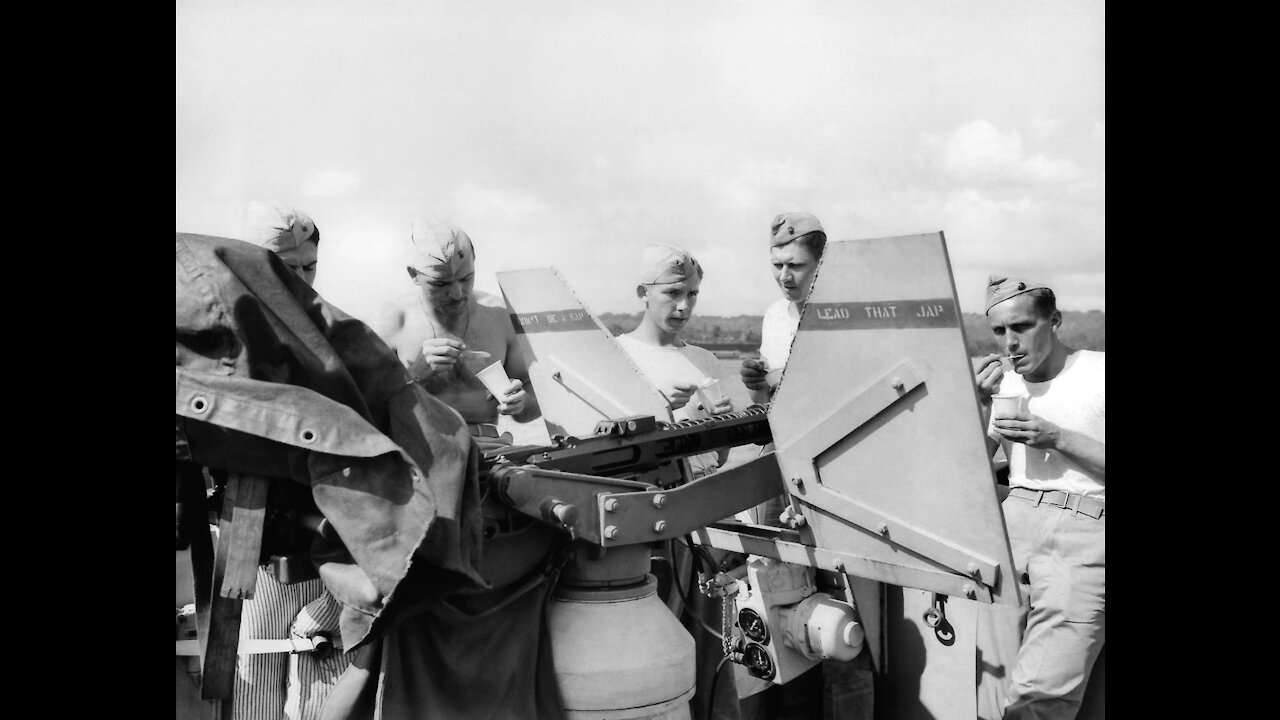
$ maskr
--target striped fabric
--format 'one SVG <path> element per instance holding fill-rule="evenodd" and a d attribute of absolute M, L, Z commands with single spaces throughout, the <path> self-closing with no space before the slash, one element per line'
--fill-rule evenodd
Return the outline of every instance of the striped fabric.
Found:
<path fill-rule="evenodd" d="M 323 660 L 310 653 L 276 653 L 238 656 L 233 709 L 234 720 L 316 720 L 328 694 L 350 662 L 349 655 L 335 651 Z M 282 584 L 264 567 L 259 567 L 254 599 L 243 602 L 240 639 L 286 639 L 291 632 L 302 637 L 311 637 L 320 632 L 337 636 L 341 605 L 325 590 L 321 580 L 315 579 L 289 585 Z"/>

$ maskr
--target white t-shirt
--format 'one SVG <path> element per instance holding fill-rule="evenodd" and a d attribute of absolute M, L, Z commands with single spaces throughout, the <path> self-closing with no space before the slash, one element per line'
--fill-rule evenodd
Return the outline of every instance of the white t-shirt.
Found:
<path fill-rule="evenodd" d="M 1062 371 L 1053 379 L 1043 382 L 1027 382 L 1018 373 L 1006 373 L 1001 380 L 999 393 L 1026 396 L 1026 411 L 1063 428 L 1078 432 L 1099 442 L 1105 442 L 1105 352 L 1078 350 L 1069 355 Z M 1033 490 L 1060 491 L 1105 499 L 1105 479 L 1081 466 L 1059 452 L 1035 448 L 1000 438 L 989 421 L 987 435 L 1000 442 L 1009 461 L 1009 483 L 1011 487 L 1022 487 Z"/>
<path fill-rule="evenodd" d="M 615 338 L 653 386 L 664 392 L 677 382 L 698 384 L 710 377 L 721 381 L 723 390 L 725 380 L 719 364 L 712 352 L 689 343 L 677 348 L 653 345 L 636 339 L 626 333 Z M 695 476 L 718 467 L 717 454 L 713 452 L 689 457 Z M 690 419 L 689 410 L 699 401 L 696 393 L 685 406 L 672 411 L 674 420 L 681 421 Z"/>
<path fill-rule="evenodd" d="M 797 333 L 800 316 L 798 306 L 785 298 L 780 298 L 767 308 L 762 321 L 760 355 L 770 370 L 784 368 L 788 359 L 793 339 Z"/>

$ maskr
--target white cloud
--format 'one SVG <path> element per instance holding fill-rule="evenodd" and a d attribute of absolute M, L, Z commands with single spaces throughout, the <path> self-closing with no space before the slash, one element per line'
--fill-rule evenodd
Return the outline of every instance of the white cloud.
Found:
<path fill-rule="evenodd" d="M 303 12 L 293 0 L 283 3 L 178 4 L 178 229 L 204 232 L 239 223 L 244 200 L 264 196 L 293 201 L 314 216 L 325 232 L 319 281 L 345 308 L 400 286 L 405 274 L 394 262 L 412 214 L 431 211 L 451 218 L 472 235 L 479 251 L 478 286 L 493 290 L 496 270 L 555 265 L 597 312 L 631 310 L 635 302 L 625 280 L 642 245 L 660 238 L 686 244 L 709 268 L 700 313 L 756 313 L 778 294 L 769 276 L 766 243 L 769 220 L 783 209 L 817 213 L 834 237 L 848 239 L 945 231 L 954 269 L 982 278 L 991 267 L 1014 261 L 1045 272 L 1102 272 L 1105 233 L 1102 2 L 934 8 L 933 4 L 728 3 L 693 11 L 685 4 L 540 4 L 488 10 L 457 4 L 395 2 L 377 13 L 352 13 L 349 0 L 306 4 Z M 279 37 L 299 36 L 334 49 L 327 61 L 290 51 Z M 323 107 L 319 113 L 277 113 L 279 106 Z"/>
<path fill-rule="evenodd" d="M 727 200 L 729 205 L 740 208 L 757 208 L 775 205 L 780 199 L 792 196 L 814 184 L 815 175 L 813 170 L 805 164 L 790 157 L 783 160 L 761 159 L 749 159 L 739 164 L 737 172 L 727 178 L 716 178 L 710 192 Z"/>
<path fill-rule="evenodd" d="M 945 173 L 959 180 L 980 183 L 1057 183 L 1073 181 L 1082 175 L 1080 168 L 1070 159 L 1051 157 L 1042 153 L 1027 155 L 1022 139 L 1017 131 L 1003 132 L 987 120 L 978 120 L 961 125 L 945 138 L 925 137 L 923 141 L 927 153 L 935 158 Z"/>
<path fill-rule="evenodd" d="M 1032 116 L 1029 122 L 1029 131 L 1032 139 L 1039 141 L 1046 140 L 1053 137 L 1059 133 L 1065 125 L 1062 120 L 1037 113 Z"/>
<path fill-rule="evenodd" d="M 548 211 L 548 204 L 542 199 L 533 195 L 509 190 L 481 186 L 474 183 L 465 183 L 456 191 L 455 200 L 460 216 L 479 217 L 494 214 L 518 223 L 522 221 L 536 221 Z"/>
<path fill-rule="evenodd" d="M 330 168 L 310 175 L 304 182 L 303 186 L 305 195 L 316 197 L 338 197 L 354 195 L 361 186 L 361 178 L 357 174 L 337 168 Z"/>

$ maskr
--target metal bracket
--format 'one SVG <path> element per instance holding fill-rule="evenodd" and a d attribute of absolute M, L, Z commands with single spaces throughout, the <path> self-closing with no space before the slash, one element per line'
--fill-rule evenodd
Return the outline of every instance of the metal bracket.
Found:
<path fill-rule="evenodd" d="M 706 526 L 708 519 L 732 517 L 735 513 L 768 500 L 782 493 L 781 474 L 771 452 L 738 465 L 719 471 L 678 487 L 637 492 L 604 493 L 600 495 L 600 522 L 601 544 L 605 546 L 633 544 L 681 537 L 696 529 Z"/>
<path fill-rule="evenodd" d="M 945 593 L 988 603 L 992 602 L 991 589 L 984 585 L 946 571 L 910 568 L 857 555 L 833 551 L 798 542 L 799 533 L 791 530 L 723 521 L 695 531 L 691 534 L 695 543 L 719 549 L 777 559 L 785 562 L 841 572 L 845 574 L 911 588 L 937 588 Z"/>
<path fill-rule="evenodd" d="M 634 415 L 610 394 L 576 372 L 552 355 L 547 355 L 542 361 L 550 366 L 550 377 L 567 391 L 580 399 L 606 419 L 626 417 Z"/>
<path fill-rule="evenodd" d="M 800 493 L 793 490 L 792 497 L 803 504 L 810 504 L 829 513 L 848 519 L 858 526 L 876 532 L 884 542 L 891 542 L 929 558 L 975 581 L 994 586 L 998 582 L 999 568 L 995 561 L 951 542 L 929 531 L 913 526 L 883 512 L 820 485 Z"/>
<path fill-rule="evenodd" d="M 891 542 L 942 564 L 979 582 L 994 586 L 998 579 L 998 566 L 995 561 L 946 540 L 934 533 L 911 525 L 822 485 L 816 469 L 816 458 L 925 383 L 909 360 L 900 363 L 860 392 L 779 444 L 779 457 L 785 459 L 802 459 L 803 464 L 788 488 L 793 499 L 850 521 L 857 526 L 875 533 L 884 541 Z"/>

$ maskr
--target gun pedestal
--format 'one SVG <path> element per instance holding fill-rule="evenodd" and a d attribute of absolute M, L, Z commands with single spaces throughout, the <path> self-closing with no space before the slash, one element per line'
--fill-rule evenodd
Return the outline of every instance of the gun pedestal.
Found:
<path fill-rule="evenodd" d="M 609 548 L 595 560 L 589 558 L 598 547 L 581 540 L 574 542 L 577 552 L 567 565 L 550 603 L 549 618 L 552 651 L 567 718 L 614 718 L 618 720 L 690 720 L 689 701 L 695 690 L 695 642 L 664 603 L 657 598 L 657 581 L 649 574 L 650 548 L 645 544 Z"/>

